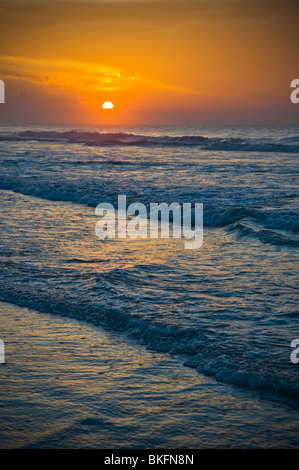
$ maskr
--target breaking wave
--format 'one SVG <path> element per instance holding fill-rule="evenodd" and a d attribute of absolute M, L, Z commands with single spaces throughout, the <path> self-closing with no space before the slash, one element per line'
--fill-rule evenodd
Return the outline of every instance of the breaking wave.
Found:
<path fill-rule="evenodd" d="M 73 295 L 66 297 L 41 289 L 38 293 L 28 287 L 20 290 L 11 285 L 6 284 L 1 291 L 1 300 L 42 312 L 56 314 L 73 318 L 115 331 L 153 350 L 166 353 L 177 355 L 183 359 L 186 366 L 194 368 L 199 372 L 224 382 L 253 390 L 270 393 L 273 397 L 290 399 L 294 404 L 298 401 L 299 387 L 296 377 L 291 377 L 269 365 L 265 366 L 264 357 L 266 352 L 262 348 L 254 351 L 246 350 L 221 342 L 219 338 L 212 336 L 202 327 L 195 328 L 170 325 L 144 318 L 100 301 L 95 302 L 85 294 L 85 302 Z M 127 276 L 131 273 L 119 270 L 102 276 L 98 276 L 98 281 L 107 292 L 109 285 L 110 276 Z M 274 358 L 274 351 L 270 352 Z M 45 272 L 41 275 L 45 277 Z"/>
<path fill-rule="evenodd" d="M 195 146 L 205 150 L 232 151 L 263 152 L 272 152 L 299 153 L 299 137 L 294 137 L 274 142 L 268 140 L 254 139 L 207 137 L 195 135 L 173 136 L 168 136 L 142 135 L 127 133 L 115 133 L 83 132 L 72 130 L 63 132 L 55 131 L 32 131 L 28 130 L 11 135 L 4 135 L 0 136 L 0 140 L 19 141 L 26 140 L 47 141 L 51 142 L 56 141 L 60 141 L 70 143 L 79 143 L 90 146 L 186 146 Z"/>

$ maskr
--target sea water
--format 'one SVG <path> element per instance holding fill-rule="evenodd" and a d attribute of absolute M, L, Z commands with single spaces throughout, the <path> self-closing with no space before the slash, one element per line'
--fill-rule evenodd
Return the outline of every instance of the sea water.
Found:
<path fill-rule="evenodd" d="M 291 361 L 291 342 L 299 336 L 297 300 L 298 245 L 298 181 L 299 129 L 290 127 L 102 127 L 7 125 L 0 130 L 2 239 L 1 266 L 1 300 L 18 306 L 74 318 L 119 334 L 122 339 L 179 359 L 185 367 L 191 367 L 206 376 L 264 396 L 267 400 L 282 401 L 286 406 L 299 407 L 299 365 Z M 119 194 L 126 195 L 128 203 L 138 202 L 148 206 L 152 203 L 203 203 L 203 244 L 199 250 L 185 250 L 183 239 L 127 239 L 99 240 L 94 230 L 98 219 L 94 209 L 100 202 L 111 203 L 116 207 Z"/>

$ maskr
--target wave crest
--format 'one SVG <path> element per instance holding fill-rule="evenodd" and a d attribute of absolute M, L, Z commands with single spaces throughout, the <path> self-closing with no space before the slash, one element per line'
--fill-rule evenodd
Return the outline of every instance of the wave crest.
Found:
<path fill-rule="evenodd" d="M 297 137 L 278 142 L 270 141 L 263 141 L 259 139 L 225 138 L 214 138 L 195 135 L 171 136 L 140 135 L 136 134 L 117 132 L 119 133 L 107 133 L 79 131 L 73 130 L 63 132 L 55 131 L 35 131 L 27 130 L 13 135 L 1 135 L 0 140 L 12 140 L 19 141 L 26 140 L 49 141 L 60 141 L 70 143 L 79 143 L 90 146 L 188 146 L 196 146 L 204 150 L 232 151 L 263 152 L 272 152 L 299 153 L 299 146 Z"/>

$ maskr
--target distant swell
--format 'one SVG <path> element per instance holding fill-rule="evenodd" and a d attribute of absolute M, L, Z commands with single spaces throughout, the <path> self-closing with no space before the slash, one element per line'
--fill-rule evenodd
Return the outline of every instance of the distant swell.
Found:
<path fill-rule="evenodd" d="M 196 146 L 204 150 L 232 151 L 263 152 L 270 152 L 299 153 L 298 137 L 289 138 L 278 142 L 264 141 L 257 139 L 225 138 L 210 138 L 202 136 L 191 135 L 179 136 L 165 136 L 141 135 L 122 133 L 79 132 L 74 130 L 62 132 L 54 131 L 30 131 L 28 130 L 14 135 L 1 135 L 0 140 L 17 141 L 29 140 L 46 141 L 58 141 L 70 143 L 79 143 L 90 146 L 188 146 Z"/>

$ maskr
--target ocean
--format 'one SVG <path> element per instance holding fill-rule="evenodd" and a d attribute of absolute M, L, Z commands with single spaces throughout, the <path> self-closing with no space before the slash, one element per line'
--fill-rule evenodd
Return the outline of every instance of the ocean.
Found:
<path fill-rule="evenodd" d="M 297 298 L 298 250 L 299 244 L 298 189 L 299 127 L 154 127 L 144 126 L 100 127 L 17 125 L 3 125 L 0 130 L 1 179 L 1 302 L 25 309 L 86 324 L 96 333 L 98 329 L 115 334 L 125 343 L 169 358 L 187 370 L 231 387 L 244 397 L 248 394 L 283 407 L 285 419 L 299 407 L 299 364 L 291 361 L 292 341 L 299 338 Z M 203 203 L 203 245 L 193 250 L 184 249 L 184 239 L 99 239 L 94 232 L 99 217 L 95 214 L 96 205 L 103 202 L 117 206 L 118 195 L 126 195 L 128 204 L 139 202 L 148 207 L 152 203 Z M 185 403 L 185 413 L 192 412 Z"/>

